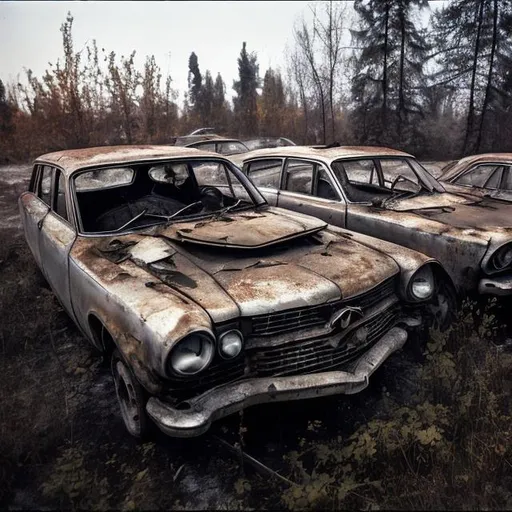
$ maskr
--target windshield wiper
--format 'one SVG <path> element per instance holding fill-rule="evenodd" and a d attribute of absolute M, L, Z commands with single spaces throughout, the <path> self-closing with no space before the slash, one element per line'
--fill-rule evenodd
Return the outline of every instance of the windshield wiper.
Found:
<path fill-rule="evenodd" d="M 201 201 L 197 201 L 188 205 L 187 205 L 179 210 L 173 214 L 169 216 L 157 214 L 146 214 L 146 216 L 164 219 L 164 220 L 169 221 L 171 220 L 180 214 L 191 208 L 199 205 L 203 203 Z"/>

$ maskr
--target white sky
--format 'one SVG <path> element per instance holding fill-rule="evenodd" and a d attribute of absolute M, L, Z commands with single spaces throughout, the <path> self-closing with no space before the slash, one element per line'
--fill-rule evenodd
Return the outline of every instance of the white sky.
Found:
<path fill-rule="evenodd" d="M 31 69 L 37 77 L 41 77 L 50 62 L 55 63 L 63 54 L 60 28 L 69 10 L 74 17 L 73 34 L 75 52 L 96 38 L 98 48 L 127 56 L 136 49 L 136 65 L 141 72 L 145 56 L 154 55 L 164 77 L 168 71 L 173 79 L 173 87 L 181 92 L 180 103 L 187 88 L 188 58 L 193 50 L 198 56 L 200 69 L 203 74 L 208 68 L 214 77 L 220 72 L 225 82 L 228 99 L 233 95 L 232 84 L 238 77 L 237 59 L 245 40 L 249 51 L 257 53 L 261 77 L 268 67 L 279 68 L 284 72 L 286 65 L 286 48 L 293 46 L 293 25 L 302 15 L 311 20 L 311 14 L 307 1 L 122 1 L 89 1 L 85 2 L 63 1 L 0 1 L 0 79 L 6 83 L 25 79 L 24 69 Z M 439 3 L 431 2 L 432 7 Z"/>
<path fill-rule="evenodd" d="M 153 54 L 164 75 L 169 71 L 173 79 L 173 87 L 181 91 L 187 89 L 188 59 L 193 50 L 198 56 L 201 73 L 209 69 L 214 79 L 219 71 L 225 82 L 228 96 L 232 96 L 232 81 L 238 78 L 237 60 L 244 40 L 250 52 L 256 51 L 262 76 L 268 67 L 285 67 L 285 46 L 293 41 L 293 23 L 303 12 L 307 15 L 309 11 L 307 2 L 295 1 L 275 2 L 259 1 L 116 2 L 104 1 L 72 2 L 65 1 L 53 2 L 20 2 L 0 1 L 0 79 L 8 83 L 24 77 L 23 68 L 31 69 L 37 77 L 42 76 L 49 62 L 55 63 L 63 54 L 60 28 L 69 10 L 74 17 L 73 34 L 75 51 L 80 50 L 87 42 L 96 39 L 99 48 L 126 56 L 136 49 L 136 65 L 141 71 L 145 56 Z"/>

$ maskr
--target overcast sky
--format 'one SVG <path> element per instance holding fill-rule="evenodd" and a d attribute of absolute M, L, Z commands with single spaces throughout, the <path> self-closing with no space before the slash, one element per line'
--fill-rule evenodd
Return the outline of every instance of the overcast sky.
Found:
<path fill-rule="evenodd" d="M 285 67 L 285 46 L 293 40 L 293 22 L 304 13 L 307 18 L 310 14 L 307 2 L 295 1 L 230 1 L 114 2 L 104 1 L 72 2 L 62 1 L 56 2 L 0 1 L 0 78 L 5 82 L 16 81 L 18 75 L 24 79 L 23 68 L 32 69 L 36 76 L 41 76 L 48 67 L 48 62 L 54 62 L 63 55 L 60 27 L 70 10 L 74 18 L 73 31 L 75 50 L 79 50 L 89 41 L 96 39 L 98 47 L 125 56 L 136 50 L 138 68 L 141 69 L 146 55 L 154 55 L 164 75 L 169 71 L 173 79 L 174 88 L 181 90 L 187 89 L 188 57 L 193 50 L 198 56 L 201 71 L 210 70 L 214 78 L 219 71 L 226 84 L 227 92 L 231 96 L 232 81 L 238 77 L 237 61 L 243 41 L 247 42 L 248 51 L 256 51 L 262 75 L 268 67 Z"/>
<path fill-rule="evenodd" d="M 128 2 L 92 1 L 83 2 L 53 1 L 0 1 L 0 79 L 7 83 L 25 78 L 24 69 L 31 69 L 39 78 L 48 67 L 48 62 L 55 63 L 63 54 L 60 28 L 69 10 L 74 17 L 73 32 L 75 52 L 95 38 L 99 47 L 126 56 L 136 49 L 136 65 L 141 70 L 146 55 L 154 55 L 163 75 L 169 72 L 173 79 L 173 87 L 182 92 L 187 89 L 188 59 L 192 50 L 198 55 L 200 71 L 209 69 L 214 77 L 220 72 L 226 84 L 228 97 L 233 96 L 232 83 L 238 76 L 237 60 L 244 40 L 249 50 L 257 53 L 261 76 L 269 66 L 286 71 L 286 48 L 293 46 L 293 25 L 300 16 L 311 19 L 311 12 L 306 1 L 132 1 Z M 351 7 L 353 2 L 346 2 Z"/>

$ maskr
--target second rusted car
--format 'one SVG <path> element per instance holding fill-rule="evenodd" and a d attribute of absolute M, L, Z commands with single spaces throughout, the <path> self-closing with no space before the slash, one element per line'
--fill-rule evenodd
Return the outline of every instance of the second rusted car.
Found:
<path fill-rule="evenodd" d="M 358 392 L 366 387 L 371 374 L 407 340 L 407 329 L 420 325 L 422 307 L 434 297 L 439 263 L 414 251 L 326 224 L 323 220 L 269 206 L 250 180 L 226 159 L 210 153 L 184 148 L 149 146 L 124 146 L 65 151 L 44 155 L 36 160 L 29 190 L 21 195 L 19 202 L 26 238 L 36 261 L 68 314 L 96 348 L 111 354 L 113 376 L 124 422 L 131 435 L 143 436 L 150 417 L 162 431 L 174 436 L 195 436 L 207 430 L 212 421 L 255 403 Z"/>
<path fill-rule="evenodd" d="M 412 155 L 388 148 L 374 147 L 342 147 L 319 149 L 297 146 L 254 151 L 231 158 L 257 185 L 270 204 L 319 217 L 330 223 L 418 250 L 438 260 L 449 276 L 438 296 L 440 310 L 449 310 L 453 288 L 461 295 L 475 293 L 499 296 L 512 295 L 512 204 L 483 197 L 460 187 L 447 188 L 427 172 Z"/>

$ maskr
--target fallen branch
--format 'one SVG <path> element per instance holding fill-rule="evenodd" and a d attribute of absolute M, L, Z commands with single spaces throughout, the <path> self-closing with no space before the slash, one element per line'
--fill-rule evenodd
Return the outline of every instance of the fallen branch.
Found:
<path fill-rule="evenodd" d="M 284 477 L 264 464 L 243 451 L 243 450 L 232 445 L 231 444 L 215 435 L 213 435 L 213 438 L 225 447 L 238 456 L 241 456 L 244 461 L 252 465 L 260 474 L 269 475 L 277 478 L 283 482 L 294 486 L 298 486 L 298 484 Z"/>

